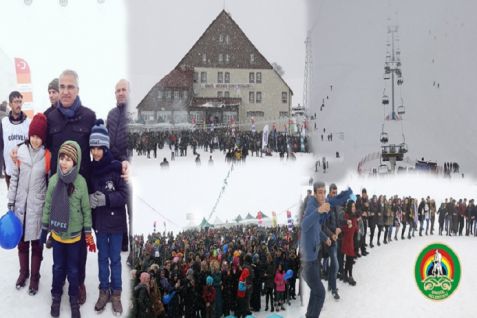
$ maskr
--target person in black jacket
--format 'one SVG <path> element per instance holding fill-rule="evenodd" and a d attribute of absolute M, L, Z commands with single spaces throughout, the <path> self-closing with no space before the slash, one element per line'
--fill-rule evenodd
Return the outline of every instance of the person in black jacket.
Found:
<path fill-rule="evenodd" d="M 323 243 L 323 249 L 327 248 L 330 261 L 330 266 L 328 270 L 328 290 L 331 291 L 335 300 L 339 300 L 340 298 L 337 290 L 336 283 L 338 268 L 337 243 L 338 237 L 341 232 L 341 228 L 337 225 L 338 219 L 338 215 L 337 208 L 335 205 L 330 211 L 322 227 L 322 231 L 331 239 L 331 245 L 329 246 Z M 336 196 L 337 194 L 337 187 L 334 183 L 330 185 L 329 190 L 328 200 Z"/>
<path fill-rule="evenodd" d="M 51 151 L 51 167 L 57 167 L 58 152 L 61 146 L 65 141 L 70 140 L 77 142 L 82 150 L 80 168 L 79 173 L 89 182 L 91 174 L 91 166 L 89 150 L 89 138 L 91 130 L 96 120 L 96 115 L 92 110 L 82 105 L 81 101 L 78 95 L 79 91 L 79 87 L 78 74 L 72 70 L 64 70 L 59 77 L 59 100 L 55 109 L 48 113 L 47 118 L 48 133 L 46 140 L 46 147 Z M 79 303 L 84 304 L 86 300 L 86 289 L 84 284 L 87 255 L 87 249 L 86 242 L 82 234 L 81 245 L 81 250 L 79 270 Z M 53 169 L 51 172 L 52 175 L 57 172 Z"/>
<path fill-rule="evenodd" d="M 122 79 L 118 81 L 115 87 L 115 94 L 117 106 L 109 111 L 106 124 L 110 138 L 110 150 L 115 160 L 119 160 L 122 165 L 122 174 L 126 181 L 129 171 L 129 164 L 131 155 L 128 150 L 128 128 L 127 123 L 129 95 L 129 81 Z M 127 209 L 129 221 L 129 233 L 132 233 L 131 227 L 132 223 L 132 205 L 131 198 L 132 190 L 129 186 L 129 194 L 127 205 Z M 122 251 L 128 251 L 128 245 L 130 240 L 127 228 L 123 234 L 122 245 Z M 132 263 L 132 259 L 128 262 Z"/>
<path fill-rule="evenodd" d="M 91 153 L 93 158 L 92 167 L 92 173 L 90 181 L 90 204 L 93 211 L 93 225 L 96 235 L 98 250 L 98 261 L 100 285 L 99 284 L 100 294 L 95 307 L 95 311 L 102 311 L 111 298 L 114 314 L 122 314 L 121 293 L 122 289 L 121 272 L 121 249 L 123 234 L 126 228 L 126 206 L 128 195 L 127 186 L 121 176 L 121 162 L 113 160 L 113 156 L 109 148 L 109 135 L 104 123 L 100 118 L 96 123 L 91 132 L 90 141 Z"/>

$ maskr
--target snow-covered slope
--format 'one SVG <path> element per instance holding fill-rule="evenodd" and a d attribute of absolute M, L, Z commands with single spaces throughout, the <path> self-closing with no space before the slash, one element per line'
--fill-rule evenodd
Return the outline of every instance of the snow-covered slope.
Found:
<path fill-rule="evenodd" d="M 315 136 L 315 150 L 321 154 L 334 154 L 337 147 L 342 147 L 345 159 L 336 173 L 342 177 L 348 169 L 356 171 L 357 163 L 366 155 L 380 150 L 379 137 L 383 120 L 383 106 L 381 102 L 384 86 L 383 76 L 388 24 L 399 24 L 399 33 L 403 76 L 402 95 L 406 112 L 402 123 L 409 150 L 408 156 L 412 159 L 432 160 L 441 165 L 445 162 L 459 162 L 464 173 L 476 175 L 477 143 L 477 126 L 475 120 L 477 99 L 475 70 L 477 70 L 477 45 L 474 40 L 477 23 L 473 13 L 477 7 L 476 2 L 463 0 L 457 1 L 432 0 L 414 1 L 410 0 L 394 1 L 367 0 L 354 2 L 338 0 L 334 1 L 309 1 L 308 24 L 312 29 L 313 57 L 312 114 L 316 112 L 318 129 Z M 321 143 L 320 135 L 324 127 L 329 132 L 344 132 L 344 146 Z M 326 106 L 320 111 L 323 98 Z"/>

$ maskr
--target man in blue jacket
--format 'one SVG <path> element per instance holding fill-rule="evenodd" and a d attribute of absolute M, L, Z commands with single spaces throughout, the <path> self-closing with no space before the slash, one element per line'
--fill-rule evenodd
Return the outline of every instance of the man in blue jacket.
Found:
<path fill-rule="evenodd" d="M 302 274 L 305 281 L 310 289 L 310 297 L 306 314 L 306 318 L 314 318 L 319 317 L 325 298 L 325 290 L 320 277 L 320 265 L 318 259 L 318 254 L 322 240 L 330 247 L 331 241 L 321 229 L 321 225 L 325 218 L 325 214 L 330 211 L 330 204 L 325 201 L 326 195 L 325 184 L 322 182 L 315 182 L 313 186 L 314 195 L 310 196 L 306 204 L 304 216 L 301 225 L 301 232 L 300 245 L 302 269 Z"/>

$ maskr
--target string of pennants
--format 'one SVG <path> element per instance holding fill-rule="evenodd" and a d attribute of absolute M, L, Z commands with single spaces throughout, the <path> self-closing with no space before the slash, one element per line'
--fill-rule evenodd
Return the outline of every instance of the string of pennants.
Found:
<path fill-rule="evenodd" d="M 233 171 L 234 167 L 234 163 L 232 163 L 230 168 L 225 178 L 224 179 L 223 185 L 216 201 L 209 215 L 208 220 L 210 220 L 215 212 L 218 205 L 228 185 L 228 181 L 232 171 Z"/>

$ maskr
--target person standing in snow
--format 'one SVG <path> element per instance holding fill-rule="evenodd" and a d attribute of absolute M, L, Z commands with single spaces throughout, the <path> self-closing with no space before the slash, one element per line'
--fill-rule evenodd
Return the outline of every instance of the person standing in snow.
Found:
<path fill-rule="evenodd" d="M 80 263 L 82 245 L 81 241 L 84 234 L 84 240 L 90 251 L 95 252 L 96 248 L 91 231 L 92 223 L 87 184 L 85 179 L 79 174 L 81 162 L 81 149 L 78 143 L 69 140 L 64 142 L 58 151 L 57 173 L 50 178 L 43 211 L 42 221 L 41 244 L 45 243 L 49 231 L 53 240 L 53 268 L 51 317 L 59 317 L 61 300 L 65 279 L 68 278 L 69 284 L 68 292 L 70 299 L 72 318 L 80 318 L 79 301 Z"/>
<path fill-rule="evenodd" d="M 110 138 L 104 123 L 100 118 L 92 129 L 90 137 L 90 148 L 93 161 L 91 165 L 92 171 L 90 182 L 90 191 L 89 199 L 90 205 L 93 210 L 93 227 L 96 235 L 98 250 L 99 286 L 100 292 L 95 307 L 95 311 L 102 312 L 109 301 L 111 300 L 114 314 L 122 314 L 123 310 L 121 302 L 122 281 L 121 276 L 121 250 L 123 239 L 123 233 L 127 230 L 126 206 L 128 199 L 128 190 L 125 181 L 121 178 L 122 166 L 121 162 L 113 159 L 113 155 L 110 149 Z"/>
<path fill-rule="evenodd" d="M 314 195 L 310 197 L 307 202 L 304 216 L 301 223 L 300 244 L 302 271 L 303 278 L 311 290 L 306 315 L 308 317 L 319 317 L 325 298 L 325 290 L 320 277 L 320 264 L 318 260 L 318 255 L 321 244 L 321 241 L 328 241 L 330 246 L 331 242 L 321 230 L 321 224 L 325 214 L 330 211 L 330 204 L 325 201 L 326 191 L 324 182 L 315 182 L 313 186 Z"/>
<path fill-rule="evenodd" d="M 40 275 L 40 269 L 42 258 L 42 245 L 40 244 L 41 220 L 47 187 L 46 178 L 49 172 L 51 153 L 42 145 L 46 138 L 47 124 L 46 116 L 38 112 L 34 117 L 29 127 L 28 136 L 28 140 L 19 146 L 17 154 L 17 161 L 12 171 L 8 196 L 8 209 L 14 212 L 23 225 L 24 233 L 18 245 L 18 254 L 20 266 L 20 274 L 16 282 L 16 288 L 19 289 L 25 286 L 26 279 L 30 276 L 29 295 L 35 295 L 38 291 Z M 31 261 L 31 273 L 29 264 L 30 252 L 30 243 L 32 248 Z"/>

